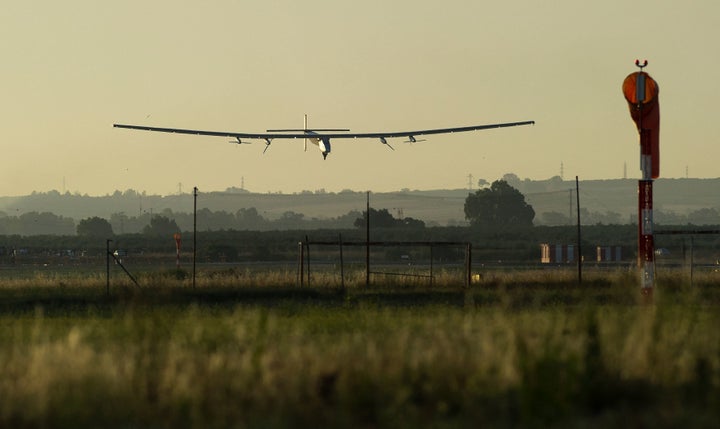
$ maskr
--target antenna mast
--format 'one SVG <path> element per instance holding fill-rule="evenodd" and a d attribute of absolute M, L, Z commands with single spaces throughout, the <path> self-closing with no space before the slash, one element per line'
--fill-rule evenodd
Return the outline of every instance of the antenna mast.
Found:
<path fill-rule="evenodd" d="M 307 114 L 304 114 L 304 133 L 308 133 L 307 132 L 308 127 Z M 304 151 L 307 151 L 307 138 L 304 138 Z"/>

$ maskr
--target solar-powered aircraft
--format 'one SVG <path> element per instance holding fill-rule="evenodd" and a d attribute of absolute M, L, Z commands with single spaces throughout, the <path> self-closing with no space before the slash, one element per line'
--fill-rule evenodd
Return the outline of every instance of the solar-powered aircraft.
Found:
<path fill-rule="evenodd" d="M 383 144 L 394 150 L 388 142 L 389 138 L 406 138 L 408 142 L 413 143 L 419 141 L 416 137 L 437 134 L 444 134 L 510 127 L 534 124 L 534 121 L 490 124 L 445 128 L 405 131 L 352 133 L 347 129 L 310 129 L 306 127 L 302 129 L 287 129 L 267 130 L 263 133 L 232 132 L 222 131 L 212 131 L 154 127 L 138 125 L 114 124 L 114 128 L 119 128 L 170 133 L 200 135 L 233 138 L 232 143 L 242 144 L 250 142 L 246 140 L 264 140 L 266 145 L 263 153 L 267 150 L 273 140 L 278 139 L 303 139 L 305 143 L 309 140 L 318 147 L 325 159 L 331 151 L 331 140 L 338 139 L 377 139 Z"/>

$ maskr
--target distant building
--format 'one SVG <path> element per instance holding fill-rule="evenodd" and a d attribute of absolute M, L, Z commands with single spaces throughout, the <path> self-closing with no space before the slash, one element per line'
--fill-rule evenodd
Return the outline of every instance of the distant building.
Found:
<path fill-rule="evenodd" d="M 550 244 L 544 243 L 540 245 L 541 247 L 541 263 L 571 263 L 576 262 L 577 257 L 575 247 L 574 245 L 562 244 Z"/>
<path fill-rule="evenodd" d="M 577 262 L 577 253 L 576 246 L 568 244 L 552 244 L 544 243 L 540 245 L 541 247 L 541 263 L 545 264 L 556 263 L 554 264 L 567 263 L 573 263 Z M 596 262 L 617 262 L 622 261 L 622 246 L 614 245 L 616 246 L 596 246 Z M 587 257 L 582 259 L 587 261 Z"/>
<path fill-rule="evenodd" d="M 596 262 L 617 262 L 622 260 L 622 246 L 596 246 Z"/>

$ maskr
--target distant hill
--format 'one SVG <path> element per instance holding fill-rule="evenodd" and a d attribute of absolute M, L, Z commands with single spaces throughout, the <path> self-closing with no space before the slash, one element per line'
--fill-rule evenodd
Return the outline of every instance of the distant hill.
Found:
<path fill-rule="evenodd" d="M 151 195 L 129 190 L 104 196 L 89 196 L 52 191 L 17 197 L 0 197 L 0 210 L 7 216 L 17 216 L 30 212 L 49 212 L 78 221 L 93 216 L 109 219 L 112 214 L 123 213 L 128 216 L 169 213 L 193 213 L 193 197 L 191 193 L 165 196 Z M 364 212 L 366 205 L 366 193 L 349 191 L 334 193 L 259 194 L 237 189 L 230 189 L 226 192 L 199 193 L 197 203 L 198 210 L 223 211 L 234 214 L 241 209 L 255 208 L 261 216 L 271 220 L 281 218 L 285 212 L 303 213 L 306 219 L 329 219 L 344 215 L 352 211 Z M 471 190 L 465 189 L 446 190 L 407 190 L 369 194 L 372 208 L 388 209 L 394 217 L 410 217 L 424 221 L 429 225 L 464 225 L 464 202 Z M 637 180 L 633 179 L 580 180 L 580 205 L 584 216 L 583 223 L 636 223 L 637 199 Z M 660 179 L 655 182 L 655 196 L 656 220 L 680 218 L 703 209 L 711 209 L 710 214 L 720 209 L 720 179 Z M 510 184 L 522 192 L 536 211 L 536 224 L 551 224 L 574 223 L 576 213 L 575 182 L 556 177 L 546 180 L 510 180 Z"/>
<path fill-rule="evenodd" d="M 657 223 L 686 223 L 683 217 L 704 209 L 720 210 L 720 178 L 713 179 L 658 179 L 653 183 L 655 219 Z M 580 181 L 580 207 L 594 214 L 600 220 L 612 218 L 617 214 L 621 223 L 633 223 L 637 221 L 637 193 L 638 183 L 637 179 L 616 179 L 612 180 L 594 180 Z M 542 213 L 554 211 L 575 217 L 577 215 L 571 210 L 576 210 L 574 189 L 575 181 L 562 181 L 559 177 L 543 181 L 519 181 L 513 184 L 526 196 L 526 200 L 534 207 L 538 219 Z"/>

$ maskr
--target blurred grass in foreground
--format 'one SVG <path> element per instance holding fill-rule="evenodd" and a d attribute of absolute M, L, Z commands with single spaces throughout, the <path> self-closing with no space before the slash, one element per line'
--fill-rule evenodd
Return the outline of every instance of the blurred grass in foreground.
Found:
<path fill-rule="evenodd" d="M 209 275 L 192 291 L 185 278 L 155 273 L 141 278 L 141 289 L 131 285 L 114 286 L 106 297 L 103 278 L 36 279 L 36 283 L 3 284 L 0 288 L 0 427 L 8 427 L 402 427 L 539 427 L 676 426 L 713 427 L 720 419 L 720 288 L 712 273 L 695 279 L 691 288 L 681 274 L 665 276 L 658 285 L 655 305 L 639 305 L 635 276 L 623 271 L 588 277 L 581 287 L 575 284 L 572 274 L 555 271 L 486 274 L 469 289 L 439 282 L 432 288 L 395 281 L 366 289 L 360 286 L 295 288 L 293 273 L 274 273 L 266 283 L 259 274 L 239 271 Z"/>

